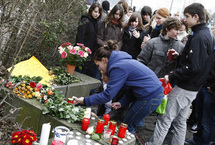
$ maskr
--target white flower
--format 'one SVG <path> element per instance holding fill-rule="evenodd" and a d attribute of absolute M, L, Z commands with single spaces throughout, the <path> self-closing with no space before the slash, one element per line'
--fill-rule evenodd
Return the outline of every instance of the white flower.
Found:
<path fill-rule="evenodd" d="M 40 93 L 39 92 L 35 92 L 35 97 L 40 98 Z"/>
<path fill-rule="evenodd" d="M 86 51 L 84 54 L 85 59 L 86 58 L 88 57 L 88 53 Z"/>
<path fill-rule="evenodd" d="M 74 48 L 76 51 L 81 49 L 80 48 L 79 46 L 75 46 Z"/>
<path fill-rule="evenodd" d="M 50 97 L 48 100 L 48 102 L 53 103 L 53 101 Z"/>
<path fill-rule="evenodd" d="M 89 47 L 85 47 L 85 51 L 88 51 Z"/>
<path fill-rule="evenodd" d="M 72 110 L 72 112 L 76 113 L 79 112 L 79 108 L 78 107 L 74 107 Z"/>
<path fill-rule="evenodd" d="M 61 55 L 64 51 L 65 49 L 65 47 L 64 49 L 61 45 L 59 48 L 58 46 L 58 50 Z"/>
<path fill-rule="evenodd" d="M 50 106 L 50 109 L 54 108 L 54 106 Z"/>
<path fill-rule="evenodd" d="M 67 48 L 70 50 L 74 49 L 73 48 L 73 46 L 69 45 Z"/>
<path fill-rule="evenodd" d="M 92 127 L 89 127 L 86 131 L 87 134 L 92 134 L 94 131 L 94 126 L 90 126 Z"/>
<path fill-rule="evenodd" d="M 47 95 L 44 95 L 44 100 L 47 100 L 48 96 L 47 98 Z"/>

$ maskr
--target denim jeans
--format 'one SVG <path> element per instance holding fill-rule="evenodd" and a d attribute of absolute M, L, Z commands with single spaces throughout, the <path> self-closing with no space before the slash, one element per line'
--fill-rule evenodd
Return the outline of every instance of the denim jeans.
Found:
<path fill-rule="evenodd" d="M 154 111 L 155 111 L 158 106 L 159 106 L 162 101 L 163 97 L 163 94 L 162 93 L 157 96 L 149 100 L 135 100 L 130 107 L 125 117 L 123 122 L 127 124 L 128 124 L 128 131 L 132 133 L 133 134 L 135 133 L 135 129 L 136 125 L 143 121 L 147 115 L 148 115 Z"/>
<path fill-rule="evenodd" d="M 215 107 L 211 105 L 212 99 L 212 94 L 209 93 L 207 88 L 205 87 L 204 87 L 198 92 L 196 100 L 196 115 L 198 128 L 198 132 L 195 134 L 194 135 L 194 141 L 199 145 L 208 145 L 212 140 L 214 136 L 215 132 Z"/>

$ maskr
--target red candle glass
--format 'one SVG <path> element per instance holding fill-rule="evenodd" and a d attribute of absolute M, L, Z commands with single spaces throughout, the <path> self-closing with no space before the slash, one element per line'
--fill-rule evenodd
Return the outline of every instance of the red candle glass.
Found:
<path fill-rule="evenodd" d="M 98 133 L 102 134 L 104 126 L 104 122 L 106 122 L 102 119 L 98 119 L 96 129 L 96 133 Z"/>
<path fill-rule="evenodd" d="M 113 137 L 111 143 L 111 145 L 117 145 L 119 141 L 120 140 L 116 137 Z"/>
<path fill-rule="evenodd" d="M 108 125 L 108 123 L 110 119 L 110 115 L 108 114 L 104 114 L 104 117 L 103 117 L 105 121 L 104 125 Z"/>
<path fill-rule="evenodd" d="M 73 99 L 72 98 L 68 98 L 67 103 L 69 103 L 73 104 Z"/>
<path fill-rule="evenodd" d="M 112 131 L 111 135 L 114 135 L 116 126 L 117 126 L 117 123 L 114 121 L 110 121 L 109 128 L 109 129 L 113 130 Z"/>
<path fill-rule="evenodd" d="M 118 137 L 123 138 L 125 137 L 126 132 L 128 125 L 124 123 L 121 123 L 120 126 L 118 134 Z"/>
<path fill-rule="evenodd" d="M 83 118 L 82 123 L 82 130 L 85 131 L 88 129 L 90 119 L 88 118 Z"/>
<path fill-rule="evenodd" d="M 173 60 L 173 55 L 172 55 L 175 51 L 171 49 L 170 49 L 168 53 L 168 60 L 171 61 Z"/>

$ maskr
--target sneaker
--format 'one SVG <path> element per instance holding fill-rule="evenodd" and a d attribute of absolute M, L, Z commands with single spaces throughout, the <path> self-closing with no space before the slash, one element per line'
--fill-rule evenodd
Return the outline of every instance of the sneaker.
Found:
<path fill-rule="evenodd" d="M 197 145 L 195 141 L 192 139 L 186 139 L 184 145 Z"/>
<path fill-rule="evenodd" d="M 195 124 L 191 127 L 190 132 L 195 133 L 197 133 L 198 126 L 196 125 L 198 124 Z"/>

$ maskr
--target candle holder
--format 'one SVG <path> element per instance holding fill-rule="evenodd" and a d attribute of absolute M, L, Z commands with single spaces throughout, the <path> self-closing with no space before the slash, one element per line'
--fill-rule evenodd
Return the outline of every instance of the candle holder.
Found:
<path fill-rule="evenodd" d="M 128 125 L 124 123 L 121 123 L 120 126 L 118 134 L 118 137 L 123 138 L 125 137 L 126 132 Z"/>
<path fill-rule="evenodd" d="M 112 131 L 111 135 L 114 135 L 117 124 L 117 122 L 115 121 L 110 121 L 109 128 L 109 129 L 113 130 Z"/>
<path fill-rule="evenodd" d="M 108 125 L 108 123 L 110 119 L 110 115 L 108 114 L 104 114 L 104 117 L 103 117 L 105 121 L 104 125 Z"/>
<path fill-rule="evenodd" d="M 102 119 L 98 119 L 96 129 L 96 133 L 98 133 L 102 134 L 104 126 L 104 122 L 106 122 Z"/>
<path fill-rule="evenodd" d="M 88 118 L 83 118 L 82 123 L 82 130 L 85 131 L 88 129 L 90 119 Z"/>
<path fill-rule="evenodd" d="M 67 103 L 69 103 L 73 104 L 73 99 L 72 98 L 68 98 Z"/>

